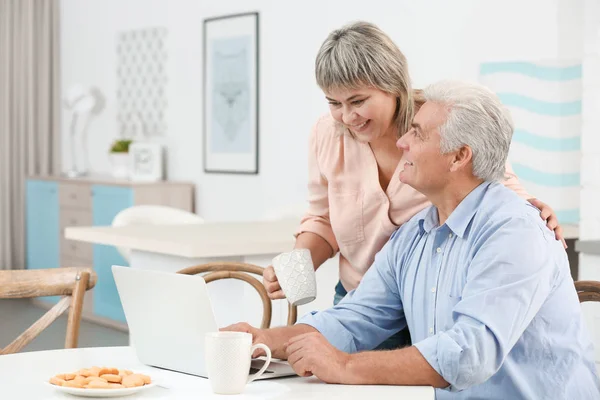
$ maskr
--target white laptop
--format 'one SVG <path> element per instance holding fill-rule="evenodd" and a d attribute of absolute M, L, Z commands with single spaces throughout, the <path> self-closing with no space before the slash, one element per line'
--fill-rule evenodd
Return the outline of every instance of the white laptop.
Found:
<path fill-rule="evenodd" d="M 199 376 L 207 377 L 204 356 L 204 340 L 206 332 L 213 332 L 218 330 L 205 282 L 201 276 L 196 276 L 131 268 L 113 265 L 112 270 L 129 329 L 130 339 L 140 361 L 144 364 Z M 296 375 L 288 362 L 272 360 L 267 370 L 259 379 L 265 379 Z M 257 372 L 264 362 L 259 359 L 252 361 L 251 373 Z"/>

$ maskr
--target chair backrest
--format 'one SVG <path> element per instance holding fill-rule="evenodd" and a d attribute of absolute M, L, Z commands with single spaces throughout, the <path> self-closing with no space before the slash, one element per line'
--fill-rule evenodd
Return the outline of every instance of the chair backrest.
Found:
<path fill-rule="evenodd" d="M 600 282 L 596 281 L 576 281 L 575 286 L 579 299 L 580 303 L 591 301 L 596 301 L 600 302 Z"/>
<path fill-rule="evenodd" d="M 14 270 L 0 271 L 0 299 L 31 298 L 45 296 L 65 296 L 55 305 L 6 347 L 0 350 L 0 355 L 15 353 L 19 351 L 36 337 L 62 314 L 66 309 L 70 307 L 68 318 L 65 344 L 65 348 L 77 348 L 81 315 L 85 292 L 93 288 L 97 280 L 97 276 L 92 268 L 71 268 L 64 268 L 33 270 Z"/>
<path fill-rule="evenodd" d="M 236 262 L 215 262 L 189 267 L 178 271 L 178 273 L 192 275 L 207 273 L 203 277 L 207 283 L 217 280 L 224 279 L 237 279 L 242 280 L 248 283 L 258 292 L 263 304 L 263 316 L 260 328 L 265 329 L 270 327 L 272 315 L 272 303 L 265 288 L 261 282 L 250 274 L 262 276 L 264 268 L 256 265 Z M 288 317 L 287 324 L 292 325 L 296 322 L 297 316 L 297 307 L 288 303 Z"/>
<path fill-rule="evenodd" d="M 203 218 L 193 213 L 183 210 L 171 207 L 159 205 L 139 205 L 130 207 L 119 212 L 114 218 L 112 222 L 112 226 L 145 225 L 150 225 L 159 224 L 163 225 L 170 224 L 198 224 L 204 222 Z M 130 250 L 125 248 L 116 248 L 128 262 L 130 258 Z"/>

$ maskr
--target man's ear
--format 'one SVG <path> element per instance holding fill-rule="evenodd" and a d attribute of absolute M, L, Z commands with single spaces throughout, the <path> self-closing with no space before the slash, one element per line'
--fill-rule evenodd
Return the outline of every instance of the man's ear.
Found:
<path fill-rule="evenodd" d="M 455 152 L 450 168 L 450 171 L 453 172 L 457 171 L 461 169 L 472 161 L 472 157 L 473 155 L 472 150 L 468 145 L 463 146 Z"/>

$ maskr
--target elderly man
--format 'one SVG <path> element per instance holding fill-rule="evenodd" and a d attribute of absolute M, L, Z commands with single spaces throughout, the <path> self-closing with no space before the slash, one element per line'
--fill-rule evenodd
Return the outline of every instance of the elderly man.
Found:
<path fill-rule="evenodd" d="M 600 384 L 592 357 L 593 348 L 585 328 L 564 249 L 539 217 L 539 211 L 498 182 L 502 179 L 513 130 L 511 119 L 495 95 L 481 86 L 454 82 L 442 82 L 425 89 L 426 102 L 415 117 L 410 131 L 398 140 L 397 145 L 403 152 L 403 169 L 400 180 L 425 194 L 433 205 L 419 213 L 396 231 L 379 254 L 357 289 L 334 308 L 306 316 L 294 326 L 260 330 L 241 323 L 225 329 L 252 332 L 255 341 L 267 344 L 278 358 L 286 358 L 300 376 L 314 375 L 327 382 L 349 384 L 433 385 L 438 399 L 600 399 Z M 392 351 L 368 351 L 408 324 L 414 346 Z"/>

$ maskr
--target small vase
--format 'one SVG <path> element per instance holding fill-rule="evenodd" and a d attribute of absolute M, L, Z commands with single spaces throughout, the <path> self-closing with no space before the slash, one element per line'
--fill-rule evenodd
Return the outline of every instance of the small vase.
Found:
<path fill-rule="evenodd" d="M 128 153 L 110 153 L 110 161 L 112 169 L 112 177 L 120 179 L 129 179 L 130 175 L 130 159 Z"/>

